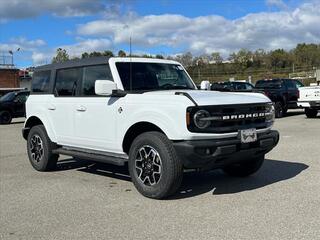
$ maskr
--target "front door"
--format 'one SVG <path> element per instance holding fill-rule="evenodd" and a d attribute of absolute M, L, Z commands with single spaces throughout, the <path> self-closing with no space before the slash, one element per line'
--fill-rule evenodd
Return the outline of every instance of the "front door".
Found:
<path fill-rule="evenodd" d="M 96 96 L 94 88 L 95 80 L 112 80 L 112 76 L 108 64 L 104 64 L 102 65 L 98 65 L 88 66 L 83 68 L 83 75 L 81 83 L 79 86 L 78 93 L 77 102 L 74 107 L 75 135 L 77 145 L 82 148 L 86 148 L 103 151 L 116 151 L 116 142 L 117 118 L 119 103 L 122 99 L 103 96 Z"/>

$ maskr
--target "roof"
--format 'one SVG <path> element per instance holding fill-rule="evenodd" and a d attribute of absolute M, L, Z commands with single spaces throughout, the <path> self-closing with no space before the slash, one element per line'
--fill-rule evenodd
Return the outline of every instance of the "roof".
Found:
<path fill-rule="evenodd" d="M 49 70 L 54 69 L 58 69 L 74 67 L 78 67 L 91 65 L 104 64 L 108 63 L 110 57 L 107 57 L 104 56 L 100 57 L 91 57 L 82 59 L 70 60 L 60 63 L 56 63 L 44 65 L 40 66 L 35 68 L 35 71 Z"/>

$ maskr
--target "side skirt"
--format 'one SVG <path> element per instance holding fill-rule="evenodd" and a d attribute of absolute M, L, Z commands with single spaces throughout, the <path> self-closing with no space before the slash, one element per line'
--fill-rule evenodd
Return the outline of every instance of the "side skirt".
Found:
<path fill-rule="evenodd" d="M 125 164 L 128 160 L 128 155 L 126 154 L 120 154 L 108 152 L 98 151 L 89 149 L 85 149 L 72 147 L 63 146 L 52 151 L 54 152 L 52 153 L 59 154 L 85 159 L 91 160 L 104 163 L 107 163 L 120 166 L 124 166 Z"/>

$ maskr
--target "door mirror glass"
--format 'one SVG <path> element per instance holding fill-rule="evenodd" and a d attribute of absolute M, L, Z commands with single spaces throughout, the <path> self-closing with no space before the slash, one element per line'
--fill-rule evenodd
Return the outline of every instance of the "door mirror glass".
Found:
<path fill-rule="evenodd" d="M 114 90 L 117 90 L 117 84 L 115 82 L 108 80 L 96 80 L 95 83 L 95 94 L 100 95 L 107 96 L 112 94 Z"/>

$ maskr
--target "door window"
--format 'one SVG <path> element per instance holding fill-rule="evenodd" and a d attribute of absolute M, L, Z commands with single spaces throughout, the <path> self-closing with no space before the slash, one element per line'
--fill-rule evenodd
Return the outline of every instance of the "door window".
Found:
<path fill-rule="evenodd" d="M 83 75 L 82 84 L 80 92 L 81 95 L 86 96 L 95 96 L 95 81 L 98 80 L 113 80 L 109 65 L 105 64 L 104 65 L 100 65 L 88 66 L 83 68 Z"/>
<path fill-rule="evenodd" d="M 15 101 L 19 103 L 25 103 L 29 95 L 27 93 L 24 93 L 20 94 L 15 97 Z"/>
<path fill-rule="evenodd" d="M 68 69 L 62 69 L 57 71 L 55 88 L 55 92 L 57 96 L 74 96 L 76 91 L 77 85 L 78 80 L 81 75 L 81 68 L 72 68 Z"/>

